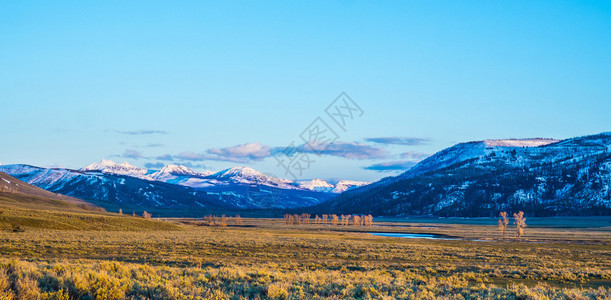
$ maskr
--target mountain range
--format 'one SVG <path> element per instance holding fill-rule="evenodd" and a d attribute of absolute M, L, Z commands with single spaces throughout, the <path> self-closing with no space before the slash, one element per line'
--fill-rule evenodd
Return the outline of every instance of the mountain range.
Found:
<path fill-rule="evenodd" d="M 132 210 L 137 211 L 146 210 L 166 214 L 173 214 L 177 212 L 242 210 L 243 209 L 281 209 L 311 206 L 325 201 L 337 193 L 367 183 L 351 181 L 340 181 L 336 186 L 320 179 L 304 182 L 295 182 L 285 179 L 272 177 L 248 167 L 235 167 L 217 172 L 196 172 L 184 166 L 168 165 L 159 170 L 148 170 L 134 166 L 126 162 L 119 164 L 109 160 L 102 160 L 77 170 L 58 168 L 43 168 L 26 165 L 1 165 L 0 171 L 48 191 L 82 199 L 111 211 L 115 211 L 121 208 L 126 211 Z"/>
<path fill-rule="evenodd" d="M 531 215 L 542 216 L 577 215 L 611 215 L 611 132 L 562 140 L 545 139 L 501 140 L 490 140 L 462 143 L 443 150 L 425 159 L 409 170 L 397 176 L 385 178 L 369 185 L 348 191 L 331 200 L 317 205 L 310 210 L 314 213 L 350 213 L 395 216 L 424 215 L 462 217 L 497 216 L 500 211 L 524 211 Z"/>
<path fill-rule="evenodd" d="M 611 215 L 611 132 L 563 140 L 547 139 L 519 139 L 487 140 L 461 143 L 443 150 L 425 159 L 402 174 L 371 183 L 342 180 L 335 185 L 321 179 L 298 182 L 269 176 L 248 167 L 235 167 L 216 172 L 196 172 L 184 166 L 168 165 L 158 170 L 150 170 L 136 167 L 125 162 L 120 164 L 106 159 L 77 170 L 58 168 L 43 168 L 26 165 L 0 165 L 0 171 L 50 192 L 78 198 L 111 211 L 116 211 L 120 208 L 127 212 L 145 210 L 163 215 L 198 215 L 203 212 L 249 210 L 268 210 L 275 211 L 290 209 L 318 214 L 326 213 L 345 214 L 372 214 L 378 216 L 400 216 L 423 215 L 451 217 L 497 216 L 499 211 L 515 212 L 521 210 L 536 216 L 585 215 Z"/>

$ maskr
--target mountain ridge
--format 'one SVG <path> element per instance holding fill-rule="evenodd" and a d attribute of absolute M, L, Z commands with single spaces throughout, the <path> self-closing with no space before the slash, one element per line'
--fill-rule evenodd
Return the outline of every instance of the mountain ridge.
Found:
<path fill-rule="evenodd" d="M 377 215 L 422 215 L 472 217 L 477 216 L 494 216 L 501 210 L 523 210 L 532 214 L 544 216 L 565 215 L 611 215 L 611 133 L 604 133 L 556 141 L 549 140 L 542 145 L 527 147 L 498 143 L 491 147 L 485 147 L 484 141 L 462 143 L 446 148 L 424 160 L 409 170 L 397 176 L 387 178 L 364 187 L 351 190 L 312 208 L 312 212 L 355 213 L 373 213 Z"/>

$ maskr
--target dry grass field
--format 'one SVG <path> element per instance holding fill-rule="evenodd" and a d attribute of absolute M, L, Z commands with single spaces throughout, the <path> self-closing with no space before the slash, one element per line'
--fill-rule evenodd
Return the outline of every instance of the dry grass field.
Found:
<path fill-rule="evenodd" d="M 527 227 L 525 237 L 501 239 L 496 225 L 451 224 L 447 222 L 377 222 L 371 227 L 316 225 L 285 225 L 281 219 L 243 219 L 239 226 L 229 220 L 226 227 L 211 227 L 199 220 L 190 219 L 148 220 L 126 216 L 102 216 L 98 218 L 115 218 L 108 224 L 101 222 L 96 227 L 64 228 L 24 225 L 24 232 L 13 232 L 7 222 L 13 222 L 6 209 L 0 217 L 0 224 L 5 229 L 0 232 L 0 299 L 125 299 L 305 299 L 328 298 L 430 299 L 495 298 L 528 299 L 611 299 L 611 235 L 609 226 L 599 226 L 610 220 L 596 219 L 596 227 L 565 228 L 538 226 Z M 436 234 L 449 239 L 415 239 L 375 236 L 364 231 L 379 232 Z M 133 229 L 133 224 L 139 224 L 143 230 L 118 230 L 113 221 Z M 42 219 L 55 217 L 45 214 Z"/>

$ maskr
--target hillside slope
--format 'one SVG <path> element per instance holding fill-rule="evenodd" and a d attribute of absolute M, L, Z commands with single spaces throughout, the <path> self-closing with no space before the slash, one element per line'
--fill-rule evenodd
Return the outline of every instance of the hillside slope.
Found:
<path fill-rule="evenodd" d="M 1 165 L 0 171 L 8 173 L 17 178 L 48 191 L 82 199 L 111 211 L 117 211 L 121 208 L 126 212 L 147 210 L 167 216 L 196 216 L 213 212 L 226 212 L 247 209 L 257 209 L 290 208 L 310 206 L 326 200 L 334 194 L 301 189 L 291 185 L 283 179 L 272 178 L 248 168 L 233 168 L 213 174 L 182 174 L 173 172 L 156 173 L 163 181 L 155 180 L 148 175 L 141 175 L 142 171 L 137 172 L 137 176 L 127 175 L 128 171 L 134 169 L 125 164 L 115 164 L 109 161 L 104 161 L 99 164 L 93 164 L 82 170 L 43 168 L 26 165 Z M 108 165 L 114 168 L 97 170 Z"/>
<path fill-rule="evenodd" d="M 347 192 L 312 209 L 315 213 L 355 213 L 394 216 L 409 215 L 464 216 L 496 216 L 500 210 L 514 211 L 523 210 L 532 216 L 585 215 L 611 215 L 611 132 L 536 145 L 497 144 L 493 146 L 486 146 L 486 141 L 460 144 L 441 151 L 405 173 L 362 188 Z M 479 151 L 456 151 L 475 148 Z"/>
<path fill-rule="evenodd" d="M 24 182 L 6 174 L 0 172 L 0 230 L 22 231 L 34 228 L 45 229 L 76 230 L 109 230 L 132 231 L 167 230 L 177 230 L 181 228 L 171 223 L 123 215 L 119 215 L 105 212 L 102 208 L 95 207 L 82 200 L 49 192 Z"/>
<path fill-rule="evenodd" d="M 88 206 L 93 208 L 93 205 L 80 199 L 56 193 L 51 192 L 27 183 L 5 173 L 0 172 L 0 192 L 11 194 L 20 194 L 23 196 L 27 195 L 35 197 L 43 198 L 51 200 L 59 200 L 71 204 L 81 206 Z"/>

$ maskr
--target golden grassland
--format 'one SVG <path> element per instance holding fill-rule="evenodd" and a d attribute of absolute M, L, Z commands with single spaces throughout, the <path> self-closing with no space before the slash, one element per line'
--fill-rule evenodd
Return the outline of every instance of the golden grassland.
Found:
<path fill-rule="evenodd" d="M 64 201 L 33 196 L 14 194 L 10 195 L 0 193 L 0 230 L 9 230 L 25 228 L 72 230 L 138 231 L 147 230 L 180 230 L 177 225 L 166 222 L 148 220 L 110 213 L 94 207 L 72 204 Z"/>
<path fill-rule="evenodd" d="M 500 235 L 496 225 L 414 224 L 379 222 L 372 227 L 308 225 L 285 225 L 282 219 L 243 219 L 240 226 L 228 222 L 227 227 L 206 227 L 204 221 L 181 219 L 159 221 L 109 214 L 100 214 L 94 218 L 109 218 L 91 227 L 73 228 L 69 226 L 30 226 L 24 222 L 25 232 L 14 232 L 9 229 L 14 218 L 5 216 L 30 213 L 40 220 L 59 217 L 60 222 L 76 227 L 82 223 L 69 223 L 87 213 L 79 212 L 37 212 L 31 210 L 8 213 L 5 207 L 0 222 L 6 229 L 0 231 L 0 299 L 41 299 L 256 299 L 260 298 L 289 299 L 346 298 L 415 299 L 507 298 L 524 299 L 611 299 L 611 237 L 609 228 L 563 228 L 527 227 L 524 239 L 498 239 Z M 378 237 L 363 231 L 382 232 L 433 233 L 460 240 L 433 240 Z M 143 230 L 127 231 L 121 227 L 134 229 L 140 225 Z M 36 217 L 36 213 L 50 214 Z"/>

